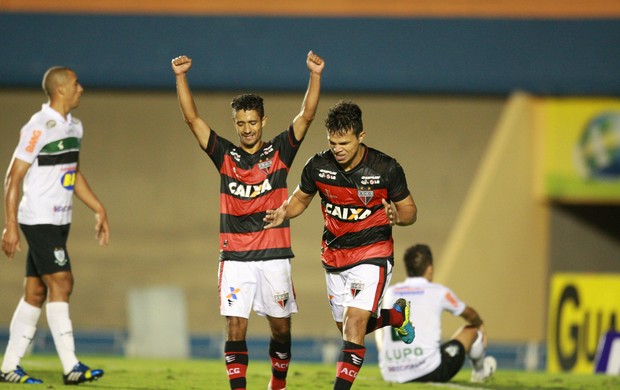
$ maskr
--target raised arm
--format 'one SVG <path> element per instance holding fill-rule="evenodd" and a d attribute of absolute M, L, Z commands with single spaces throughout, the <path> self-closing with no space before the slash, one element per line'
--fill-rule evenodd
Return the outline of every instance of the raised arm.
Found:
<path fill-rule="evenodd" d="M 315 117 L 319 101 L 321 77 L 325 64 L 322 58 L 321 58 L 311 51 L 307 54 L 306 64 L 310 72 L 310 76 L 307 90 L 299 113 L 295 118 L 293 122 L 293 127 L 296 139 L 301 140 L 305 135 Z"/>
<path fill-rule="evenodd" d="M 211 129 L 207 123 L 199 116 L 186 76 L 192 64 L 191 58 L 184 56 L 175 57 L 171 62 L 171 66 L 176 78 L 176 83 L 177 95 L 180 106 L 185 122 L 192 131 L 200 146 L 204 149 L 207 147 Z"/>
<path fill-rule="evenodd" d="M 273 210 L 267 210 L 266 215 L 263 220 L 268 223 L 263 227 L 266 229 L 276 227 L 282 224 L 285 220 L 295 218 L 303 213 L 311 202 L 314 196 L 313 194 L 306 194 L 297 187 L 293 194 L 277 209 Z"/>
<path fill-rule="evenodd" d="M 95 227 L 96 235 L 100 245 L 108 245 L 109 241 L 109 233 L 110 235 L 108 220 L 106 211 L 103 205 L 96 196 L 88 184 L 84 176 L 78 171 L 76 175 L 76 179 L 74 187 L 74 194 L 88 207 L 95 213 L 96 223 Z"/>
<path fill-rule="evenodd" d="M 386 214 L 388 216 L 391 225 L 406 226 L 415 223 L 417 219 L 417 208 L 411 195 L 402 200 L 391 204 L 384 199 L 382 201 Z"/>
<path fill-rule="evenodd" d="M 21 252 L 21 247 L 17 217 L 20 191 L 21 185 L 26 174 L 31 165 L 24 161 L 14 158 L 7 172 L 4 185 L 5 219 L 5 227 L 2 234 L 2 249 L 6 256 L 12 259 L 16 250 Z"/>

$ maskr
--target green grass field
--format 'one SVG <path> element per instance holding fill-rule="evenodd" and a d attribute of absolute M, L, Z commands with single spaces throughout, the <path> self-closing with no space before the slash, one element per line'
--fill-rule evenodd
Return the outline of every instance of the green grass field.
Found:
<path fill-rule="evenodd" d="M 143 390 L 174 389 L 229 389 L 223 361 L 215 360 L 191 360 L 131 359 L 116 357 L 89 356 L 82 358 L 85 364 L 106 370 L 104 377 L 98 381 L 80 385 L 80 388 Z M 449 384 L 391 384 L 383 382 L 377 366 L 369 364 L 363 367 L 352 389 L 414 389 L 418 390 L 431 389 L 579 389 L 587 390 L 598 389 L 620 389 L 620 376 L 561 374 L 499 370 L 491 380 L 483 384 L 473 384 L 469 382 L 470 370 L 464 368 Z M 288 390 L 331 390 L 334 377 L 335 365 L 330 365 L 293 362 L 290 367 L 287 386 Z M 60 364 L 56 356 L 31 356 L 23 359 L 22 364 L 31 375 L 44 381 L 44 385 L 34 388 L 54 389 L 63 387 L 60 371 Z M 265 390 L 270 376 L 270 367 L 267 361 L 250 361 L 248 372 L 248 390 Z M 0 389 L 14 389 L 16 385 L 1 383 Z"/>

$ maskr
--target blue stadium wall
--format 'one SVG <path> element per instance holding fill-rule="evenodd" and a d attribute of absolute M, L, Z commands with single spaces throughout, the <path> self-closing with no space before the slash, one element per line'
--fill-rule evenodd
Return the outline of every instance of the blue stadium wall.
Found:
<path fill-rule="evenodd" d="M 507 94 L 518 89 L 544 95 L 620 95 L 620 19 L 575 20 L 513 19 L 431 19 L 264 17 L 82 15 L 14 13 L 0 13 L 0 87 L 38 87 L 43 72 L 51 65 L 66 65 L 75 69 L 86 87 L 117 89 L 167 89 L 171 87 L 170 59 L 182 53 L 193 57 L 196 70 L 190 75 L 194 89 L 227 90 L 246 89 L 286 91 L 302 89 L 307 81 L 304 62 L 305 53 L 312 48 L 328 61 L 329 70 L 324 77 L 324 90 L 390 93 L 428 93 Z"/>

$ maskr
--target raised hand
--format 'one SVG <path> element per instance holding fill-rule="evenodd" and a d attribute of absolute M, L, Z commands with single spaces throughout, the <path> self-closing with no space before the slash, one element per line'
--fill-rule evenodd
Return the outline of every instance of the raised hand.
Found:
<path fill-rule="evenodd" d="M 312 73 L 321 74 L 325 66 L 325 63 L 323 59 L 317 55 L 312 51 L 309 51 L 307 55 L 307 59 L 306 63 L 307 63 L 308 70 L 312 72 Z"/>
<path fill-rule="evenodd" d="M 171 60 L 171 66 L 174 73 L 176 75 L 187 73 L 191 67 L 192 63 L 192 59 L 185 55 L 183 55 L 175 58 Z"/>

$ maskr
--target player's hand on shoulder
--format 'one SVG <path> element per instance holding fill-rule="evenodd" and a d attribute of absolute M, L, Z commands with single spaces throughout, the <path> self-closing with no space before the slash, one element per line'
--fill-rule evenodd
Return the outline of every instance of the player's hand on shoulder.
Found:
<path fill-rule="evenodd" d="M 185 55 L 181 55 L 181 56 L 176 57 L 171 60 L 171 66 L 175 75 L 178 75 L 186 73 L 191 67 L 192 63 L 192 59 L 189 57 Z"/>

